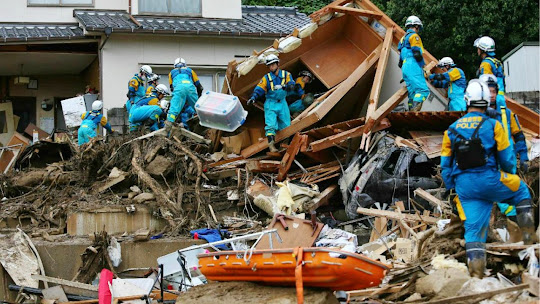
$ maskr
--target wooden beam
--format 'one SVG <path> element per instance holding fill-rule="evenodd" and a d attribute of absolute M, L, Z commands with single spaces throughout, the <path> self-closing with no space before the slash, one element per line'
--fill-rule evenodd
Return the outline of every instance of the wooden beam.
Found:
<path fill-rule="evenodd" d="M 300 133 L 296 133 L 293 139 L 281 161 L 279 171 L 277 178 L 277 181 L 282 182 L 286 177 L 288 172 L 291 167 L 294 160 L 296 156 L 300 150 L 303 138 L 307 138 L 307 135 L 301 135 Z"/>
<path fill-rule="evenodd" d="M 381 13 L 368 10 L 361 9 L 349 7 L 339 6 L 331 6 L 330 10 L 334 12 L 348 14 L 356 16 L 363 16 L 376 19 L 379 20 L 381 19 L 383 15 Z"/>
<path fill-rule="evenodd" d="M 442 213 L 450 209 L 450 214 L 452 209 L 447 203 L 447 202 L 440 200 L 423 189 L 419 188 L 418 187 L 415 191 L 414 189 L 414 195 L 422 198 L 427 201 L 428 201 L 428 203 L 434 207 L 439 207 Z"/>
<path fill-rule="evenodd" d="M 517 291 L 523 290 L 529 288 L 529 284 L 523 284 L 519 285 L 490 291 L 477 293 L 469 295 L 451 297 L 438 300 L 429 301 L 423 303 L 430 304 L 438 304 L 459 302 L 462 303 L 466 302 L 467 303 L 474 303 L 478 302 L 482 299 L 488 299 L 494 296 L 499 294 Z M 474 300 L 475 301 L 469 301 L 467 300 Z M 416 302 L 415 300 L 411 302 Z"/>
<path fill-rule="evenodd" d="M 528 129 L 538 135 L 540 131 L 540 115 L 536 113 L 528 108 L 518 103 L 514 100 L 508 97 L 505 97 L 508 109 L 509 109 L 514 113 L 518 115 L 519 122 L 523 127 Z"/>
<path fill-rule="evenodd" d="M 317 152 L 340 144 L 350 139 L 359 137 L 364 134 L 364 125 L 362 125 L 340 133 L 312 142 L 310 146 L 312 152 Z M 375 132 L 390 127 L 390 123 L 387 119 L 382 121 L 372 130 Z"/>
<path fill-rule="evenodd" d="M 398 220 L 402 218 L 404 221 L 409 222 L 417 223 L 421 217 L 422 221 L 428 224 L 435 224 L 441 219 L 433 217 L 426 217 L 418 215 L 400 213 L 386 210 L 372 209 L 364 208 L 360 207 L 357 209 L 357 213 L 367 215 L 379 217 L 385 217 L 389 219 L 393 219 Z"/>
<path fill-rule="evenodd" d="M 396 286 L 390 286 L 378 288 L 372 288 L 360 290 L 347 291 L 347 294 L 351 297 L 358 297 L 373 296 L 381 294 L 391 293 L 395 293 L 400 291 L 403 289 L 403 285 L 400 285 Z"/>
<path fill-rule="evenodd" d="M 383 43 L 380 57 L 378 62 L 373 84 L 372 87 L 369 100 L 369 104 L 367 110 L 366 118 L 369 119 L 373 115 L 375 111 L 378 106 L 382 85 L 389 56 L 392 45 L 393 28 L 389 28 L 391 29 L 387 29 L 385 37 Z"/>
<path fill-rule="evenodd" d="M 337 184 L 333 184 L 326 188 L 318 197 L 314 199 L 314 204 L 310 207 L 310 211 L 313 211 L 320 207 L 329 203 L 330 198 L 332 198 L 335 194 L 339 192 L 339 188 Z"/>
<path fill-rule="evenodd" d="M 373 127 L 378 122 L 394 109 L 407 95 L 408 92 L 406 87 L 403 87 L 393 94 L 382 106 L 380 106 L 368 120 L 366 124 L 366 128 L 364 129 L 364 133 L 369 133 Z"/>
<path fill-rule="evenodd" d="M 344 80 L 334 92 L 323 102 L 309 114 L 315 113 L 317 115 L 318 119 L 322 119 L 349 91 L 350 89 L 354 87 L 359 80 L 366 75 L 368 71 L 372 68 L 379 59 L 382 46 L 379 46 L 358 66 L 348 78 Z"/>
<path fill-rule="evenodd" d="M 338 88 L 340 84 L 338 84 L 320 96 L 298 116 L 292 121 L 294 123 L 302 119 L 308 115 L 311 111 L 314 108 L 320 103 L 323 101 L 332 93 Z"/>
<path fill-rule="evenodd" d="M 277 142 L 281 141 L 302 130 L 312 125 L 318 121 L 318 117 L 314 114 L 311 114 L 294 124 L 284 129 L 277 132 L 275 137 L 275 141 Z M 247 158 L 267 148 L 268 148 L 268 141 L 269 140 L 265 139 L 258 143 L 252 145 L 248 147 L 241 151 L 242 157 Z"/>
<path fill-rule="evenodd" d="M 94 291 L 98 291 L 98 286 L 91 285 L 73 281 L 62 279 L 50 277 L 45 276 L 36 274 L 31 274 L 32 279 L 40 280 L 40 281 L 52 283 L 65 286 L 73 287 L 86 290 Z"/>

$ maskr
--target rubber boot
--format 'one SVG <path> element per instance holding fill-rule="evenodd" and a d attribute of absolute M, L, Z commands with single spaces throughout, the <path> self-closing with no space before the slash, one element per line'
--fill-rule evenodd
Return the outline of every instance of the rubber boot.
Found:
<path fill-rule="evenodd" d="M 481 279 L 483 278 L 486 266 L 486 257 L 485 244 L 481 242 L 471 242 L 465 244 L 469 272 L 471 277 L 475 277 Z"/>
<path fill-rule="evenodd" d="M 517 222 L 522 232 L 523 237 L 523 241 L 525 245 L 532 244 L 538 242 L 537 236 L 535 232 L 534 217 L 533 213 L 530 199 L 522 201 L 516 205 Z"/>
<path fill-rule="evenodd" d="M 269 148 L 270 150 L 270 152 L 278 152 L 278 150 L 275 146 L 275 137 L 272 135 L 268 136 L 267 136 Z"/>

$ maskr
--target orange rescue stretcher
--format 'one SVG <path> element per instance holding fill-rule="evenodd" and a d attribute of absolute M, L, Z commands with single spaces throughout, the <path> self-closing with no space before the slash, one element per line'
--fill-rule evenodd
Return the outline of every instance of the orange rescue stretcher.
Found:
<path fill-rule="evenodd" d="M 342 290 L 344 291 L 362 289 L 379 285 L 390 267 L 359 254 L 322 247 L 313 247 L 305 248 L 299 247 L 287 249 L 275 249 L 236 251 L 229 251 L 211 252 L 198 255 L 200 271 L 207 279 L 217 281 L 247 281 L 258 282 L 269 285 L 296 286 L 298 303 L 303 303 L 303 286 L 329 288 L 335 291 Z"/>

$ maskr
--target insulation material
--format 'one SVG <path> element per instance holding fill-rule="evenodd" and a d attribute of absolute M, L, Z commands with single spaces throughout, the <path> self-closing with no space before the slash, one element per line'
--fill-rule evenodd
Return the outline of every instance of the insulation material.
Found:
<path fill-rule="evenodd" d="M 76 97 L 64 100 L 61 101 L 63 114 L 67 128 L 75 128 L 80 126 L 82 122 L 81 115 L 86 112 L 86 106 L 85 101 L 83 96 Z"/>
<path fill-rule="evenodd" d="M 258 63 L 263 64 L 265 63 L 266 57 L 273 54 L 274 55 L 279 56 L 279 51 L 274 48 L 270 48 L 266 50 L 263 53 L 258 56 Z"/>
<path fill-rule="evenodd" d="M 258 62 L 258 58 L 254 56 L 252 56 L 245 60 L 237 66 L 237 71 L 239 76 L 242 76 L 247 74 L 255 67 Z"/>
<path fill-rule="evenodd" d="M 334 13 L 330 13 L 326 14 L 320 17 L 318 24 L 319 26 L 322 25 L 330 20 L 331 20 L 334 15 Z"/>
<path fill-rule="evenodd" d="M 371 26 L 381 37 L 385 37 L 386 32 L 386 28 L 380 23 L 378 21 L 374 20 L 371 24 Z M 366 21 L 367 23 L 367 20 Z"/>
<path fill-rule="evenodd" d="M 16 285 L 35 288 L 39 288 L 39 282 L 31 277 L 31 274 L 38 274 L 40 273 L 38 261 L 31 248 L 22 231 L 18 231 L 10 237 L 3 235 L 0 239 L 0 246 L 3 250 L 0 250 L 0 262 L 9 275 L 13 280 Z"/>
<path fill-rule="evenodd" d="M 313 33 L 318 27 L 319 26 L 315 23 L 310 23 L 305 25 L 299 29 L 299 33 L 298 37 L 301 39 L 311 36 Z"/>
<path fill-rule="evenodd" d="M 288 53 L 294 50 L 299 47 L 302 43 L 302 39 L 295 37 L 291 36 L 286 38 L 279 42 L 279 45 L 278 50 L 283 53 Z"/>

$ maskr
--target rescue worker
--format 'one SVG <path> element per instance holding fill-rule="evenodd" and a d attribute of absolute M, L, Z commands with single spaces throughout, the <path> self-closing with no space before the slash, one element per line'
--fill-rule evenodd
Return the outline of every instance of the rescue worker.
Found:
<path fill-rule="evenodd" d="M 164 97 L 170 95 L 168 88 L 163 84 L 158 84 L 152 94 L 148 95 L 142 99 L 133 107 L 129 117 L 130 128 L 130 132 L 137 131 L 139 127 L 143 124 L 150 126 L 150 130 L 153 131 L 157 130 L 159 122 L 164 110 L 168 107 L 168 103 L 163 100 Z"/>
<path fill-rule="evenodd" d="M 203 87 L 200 82 L 196 73 L 190 68 L 186 66 L 186 61 L 182 58 L 177 58 L 174 63 L 174 69 L 169 74 L 169 82 L 172 92 L 172 98 L 170 103 L 170 107 L 165 124 L 167 129 L 171 128 L 173 123 L 177 120 L 178 115 L 183 111 L 186 112 L 185 117 L 191 118 L 190 113 L 194 113 L 193 108 L 196 102 L 201 95 L 203 90 Z M 184 121 L 181 122 L 185 127 Z"/>
<path fill-rule="evenodd" d="M 78 130 L 78 142 L 79 146 L 89 142 L 90 139 L 96 137 L 96 128 L 100 125 L 108 131 L 112 133 L 115 132 L 107 121 L 107 118 L 102 115 L 101 111 L 104 103 L 100 100 L 95 100 L 92 104 L 92 111 L 86 112 L 81 115 L 82 123 Z"/>
<path fill-rule="evenodd" d="M 505 82 L 504 67 L 501 61 L 495 58 L 495 42 L 490 36 L 484 36 L 475 40 L 474 45 L 477 49 L 477 53 L 481 60 L 480 66 L 477 72 L 477 78 L 484 74 L 491 74 L 497 77 L 498 86 L 500 91 L 504 94 L 505 90 Z"/>
<path fill-rule="evenodd" d="M 506 102 L 503 94 L 498 89 L 498 84 L 497 79 L 494 75 L 488 74 L 483 74 L 479 79 L 488 85 L 490 92 L 490 109 L 489 107 L 487 113 L 490 117 L 499 121 L 503 127 L 505 133 L 509 140 L 510 145 L 517 157 L 519 156 L 521 170 L 524 172 L 528 172 L 528 166 L 527 164 L 528 158 L 526 141 L 517 117 L 511 110 L 506 108 Z M 516 211 L 513 205 L 503 202 L 497 202 L 499 208 L 503 214 L 516 223 Z M 512 170 L 516 171 L 517 167 Z"/>
<path fill-rule="evenodd" d="M 444 57 L 439 62 L 437 66 L 443 70 L 443 73 L 434 73 L 429 76 L 431 83 L 438 88 L 448 88 L 449 107 L 449 111 L 466 111 L 466 103 L 464 97 L 465 90 L 467 85 L 464 71 L 457 67 L 451 57 Z"/>
<path fill-rule="evenodd" d="M 292 92 L 295 87 L 295 83 L 290 73 L 284 70 L 279 69 L 279 59 L 276 55 L 272 54 L 266 57 L 265 62 L 270 72 L 266 74 L 255 88 L 251 97 L 247 102 L 248 105 L 252 104 L 258 99 L 262 99 L 266 97 L 264 104 L 265 126 L 265 133 L 268 140 L 269 147 L 271 152 L 277 152 L 275 145 L 275 136 L 276 132 L 289 126 L 291 122 L 290 117 L 290 112 L 286 100 L 287 92 Z"/>
<path fill-rule="evenodd" d="M 295 87 L 293 91 L 288 92 L 286 98 L 289 105 L 290 114 L 293 115 L 293 114 L 302 112 L 308 106 L 313 102 L 313 98 L 311 94 L 305 94 L 305 85 L 312 82 L 313 76 L 309 71 L 301 71 L 295 82 Z"/>
<path fill-rule="evenodd" d="M 139 71 L 139 74 L 135 74 L 130 80 L 128 84 L 128 91 L 127 95 L 128 99 L 126 103 L 126 109 L 129 115 L 132 105 L 134 104 L 146 95 L 146 90 L 144 86 L 144 79 L 149 77 L 152 73 L 152 68 L 147 65 L 142 65 Z"/>
<path fill-rule="evenodd" d="M 159 78 L 160 80 L 160 75 L 156 74 L 152 74 L 152 75 L 148 77 L 148 85 L 146 89 L 146 95 L 151 95 L 158 83 Z"/>
<path fill-rule="evenodd" d="M 476 79 L 469 82 L 465 95 L 468 113 L 451 125 L 448 130 L 444 133 L 441 154 L 442 176 L 447 189 L 455 189 L 459 197 L 464 215 L 465 243 L 469 271 L 471 276 L 482 278 L 484 273 L 486 262 L 486 256 L 485 245 L 493 202 L 501 200 L 516 206 L 518 224 L 521 228 L 525 244 L 530 244 L 534 242 L 536 237 L 531 202 L 531 196 L 525 183 L 514 173 L 515 163 L 515 157 L 503 128 L 499 122 L 488 117 L 485 112 L 489 104 L 490 96 L 488 85 L 481 81 Z"/>
<path fill-rule="evenodd" d="M 405 25 L 406 29 L 406 34 L 400 41 L 398 45 L 398 50 L 400 53 L 399 67 L 402 68 L 402 74 L 408 90 L 409 106 L 409 110 L 417 109 L 428 96 L 430 92 L 428 88 L 426 80 L 424 76 L 424 72 L 423 68 L 425 64 L 423 57 L 424 48 L 419 33 L 423 27 L 421 20 L 415 16 L 411 16 L 407 18 Z"/>

